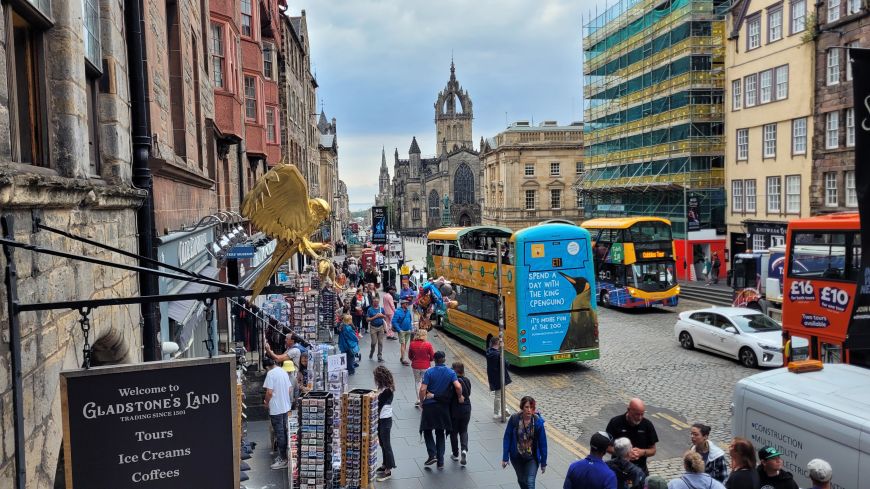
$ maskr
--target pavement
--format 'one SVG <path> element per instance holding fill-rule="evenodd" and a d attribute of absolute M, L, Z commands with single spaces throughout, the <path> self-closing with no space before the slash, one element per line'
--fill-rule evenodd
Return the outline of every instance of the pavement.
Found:
<path fill-rule="evenodd" d="M 448 364 L 458 360 L 466 363 L 466 373 L 472 384 L 472 419 L 469 425 L 469 440 L 468 463 L 464 467 L 450 459 L 450 447 L 448 438 L 444 470 L 424 467 L 423 463 L 427 457 L 426 449 L 418 430 L 421 411 L 415 407 L 415 389 L 412 369 L 400 363 L 398 341 L 384 341 L 384 364 L 393 372 L 396 385 L 393 407 L 392 443 L 397 466 L 393 471 L 391 479 L 383 482 L 374 481 L 374 487 L 382 488 L 423 489 L 448 487 L 458 489 L 504 489 L 517 487 L 516 476 L 511 466 L 501 469 L 502 441 L 506 425 L 492 419 L 492 397 L 488 389 L 484 371 L 464 356 L 443 333 L 437 332 L 428 337 L 434 348 L 446 351 Z M 273 456 L 269 454 L 269 421 L 248 422 L 248 439 L 259 443 L 249 463 L 253 469 L 247 473 L 251 479 L 243 484 L 249 489 L 285 489 L 289 487 L 286 471 L 268 469 Z M 561 489 L 569 464 L 585 455 L 586 450 L 551 424 L 547 424 L 548 446 L 548 467 L 544 474 L 538 473 L 537 487 L 544 489 Z M 361 340 L 360 347 L 363 356 L 354 376 L 350 376 L 350 388 L 374 388 L 373 372 L 379 362 L 368 359 L 370 341 L 367 335 Z M 511 395 L 508 399 L 508 406 L 513 412 L 518 409 L 516 397 Z M 379 460 L 383 456 L 379 449 Z"/>

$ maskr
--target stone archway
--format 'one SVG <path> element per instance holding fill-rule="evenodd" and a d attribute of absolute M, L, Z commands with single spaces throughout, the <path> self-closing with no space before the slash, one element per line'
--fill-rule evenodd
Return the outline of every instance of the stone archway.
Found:
<path fill-rule="evenodd" d="M 463 212 L 460 216 L 458 222 L 459 226 L 462 227 L 467 227 L 472 225 L 472 219 L 467 213 Z"/>

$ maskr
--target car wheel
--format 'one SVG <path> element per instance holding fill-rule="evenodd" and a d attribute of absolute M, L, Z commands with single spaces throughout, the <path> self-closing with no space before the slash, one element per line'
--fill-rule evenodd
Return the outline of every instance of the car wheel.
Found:
<path fill-rule="evenodd" d="M 745 347 L 740 350 L 739 355 L 739 359 L 741 364 L 748 368 L 756 368 L 758 364 L 756 355 L 751 348 Z"/>
<path fill-rule="evenodd" d="M 686 331 L 682 331 L 679 335 L 679 341 L 682 347 L 688 350 L 690 350 L 694 348 L 693 340 L 690 334 Z"/>

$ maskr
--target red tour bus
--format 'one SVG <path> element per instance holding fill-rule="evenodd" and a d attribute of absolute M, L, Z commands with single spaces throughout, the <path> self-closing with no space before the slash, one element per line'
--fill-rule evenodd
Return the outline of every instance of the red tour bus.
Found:
<path fill-rule="evenodd" d="M 837 213 L 833 214 L 789 221 L 787 232 L 782 314 L 784 345 L 788 351 L 784 358 L 787 363 L 789 353 L 792 360 L 813 359 L 828 363 L 849 363 L 870 367 L 870 350 L 849 350 L 845 346 L 861 265 L 860 221 L 858 213 Z"/>

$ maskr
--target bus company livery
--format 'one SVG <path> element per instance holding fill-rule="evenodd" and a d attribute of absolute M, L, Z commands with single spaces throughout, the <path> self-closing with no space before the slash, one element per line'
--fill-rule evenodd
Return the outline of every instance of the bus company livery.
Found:
<path fill-rule="evenodd" d="M 434 276 L 442 275 L 451 281 L 457 293 L 458 308 L 449 310 L 442 324 L 447 330 L 483 349 L 487 334 L 498 335 L 498 252 L 502 255 L 502 291 L 505 303 L 505 353 L 509 362 L 517 367 L 595 359 L 599 357 L 597 317 L 594 298 L 595 280 L 589 233 L 576 225 L 552 223 L 534 226 L 512 233 L 508 229 L 491 227 L 451 228 L 433 231 L 428 238 L 428 262 Z M 509 246 L 499 251 L 496 240 L 510 237 Z"/>
<path fill-rule="evenodd" d="M 670 220 L 653 217 L 630 217 L 626 218 L 602 218 L 585 221 L 581 226 L 590 232 L 593 240 L 593 252 L 597 283 L 595 297 L 600 305 L 624 308 L 636 308 L 656 306 L 677 306 L 680 288 L 676 281 L 675 256 Z"/>

